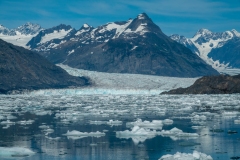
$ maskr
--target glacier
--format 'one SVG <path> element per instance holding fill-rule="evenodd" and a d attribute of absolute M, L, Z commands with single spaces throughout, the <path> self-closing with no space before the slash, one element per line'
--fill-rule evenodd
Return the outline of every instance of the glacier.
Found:
<path fill-rule="evenodd" d="M 99 94 L 108 95 L 110 94 L 115 95 L 125 95 L 123 94 L 131 95 L 135 94 L 142 95 L 140 94 L 149 95 L 154 95 L 159 94 L 164 91 L 169 91 L 167 90 L 175 89 L 180 87 L 185 88 L 190 86 L 199 78 L 186 78 L 172 77 L 156 76 L 136 74 L 107 73 L 92 71 L 84 70 L 80 69 L 72 68 L 66 65 L 60 64 L 57 65 L 67 71 L 70 75 L 77 76 L 82 76 L 89 77 L 93 84 L 91 87 L 78 88 L 68 89 L 46 89 L 34 91 L 26 94 L 35 95 L 90 95 L 95 94 L 95 95 Z"/>

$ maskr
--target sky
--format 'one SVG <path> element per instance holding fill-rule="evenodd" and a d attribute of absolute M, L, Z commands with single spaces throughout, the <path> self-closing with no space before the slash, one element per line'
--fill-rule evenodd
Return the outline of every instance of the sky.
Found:
<path fill-rule="evenodd" d="M 66 24 L 70 25 L 76 29 L 78 29 L 85 23 L 86 23 L 94 27 L 105 24 L 108 22 L 121 21 L 125 21 L 131 18 L 135 18 L 139 14 L 144 12 L 159 26 L 166 35 L 177 34 L 183 35 L 189 38 L 194 36 L 194 35 L 199 29 L 204 28 L 208 29 L 214 32 L 222 32 L 228 30 L 235 29 L 240 33 L 240 0 L 0 0 L 0 24 L 8 28 L 12 29 L 29 22 L 40 24 L 44 28 L 50 28 L 62 24 Z"/>

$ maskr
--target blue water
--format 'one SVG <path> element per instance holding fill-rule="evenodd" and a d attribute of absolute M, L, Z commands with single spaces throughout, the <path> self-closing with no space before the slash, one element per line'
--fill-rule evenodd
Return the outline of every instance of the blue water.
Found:
<path fill-rule="evenodd" d="M 158 159 L 162 156 L 168 154 L 175 154 L 176 152 L 191 153 L 195 150 L 209 155 L 214 159 L 219 159 L 226 160 L 232 157 L 240 156 L 240 124 L 234 124 L 234 120 L 239 118 L 239 113 L 240 103 L 238 99 L 239 95 L 227 95 L 211 96 L 207 95 L 201 96 L 165 96 L 157 95 L 153 96 L 139 95 L 103 96 L 99 95 L 89 96 L 91 95 L 70 97 L 62 96 L 35 96 L 20 95 L 18 96 L 0 96 L 0 114 L 3 118 L 0 122 L 6 121 L 9 114 L 16 117 L 10 121 L 17 122 L 13 125 L 0 125 L 0 147 L 8 148 L 15 147 L 24 147 L 32 150 L 35 154 L 25 157 L 18 157 L 4 156 L 0 154 L 0 159 L 18 159 L 53 160 L 57 159 L 76 160 L 104 160 L 108 159 L 117 160 Z M 139 118 L 150 121 L 155 120 L 171 119 L 175 122 L 171 125 L 164 125 L 163 130 L 169 130 L 175 127 L 189 133 L 198 133 L 199 137 L 193 139 L 189 137 L 182 139 L 176 139 L 159 135 L 152 137 L 141 137 L 139 141 L 135 141 L 131 138 L 116 138 L 116 131 L 132 130 L 126 127 L 126 123 L 135 121 Z M 82 132 L 88 132 L 105 131 L 106 135 L 99 137 L 86 137 L 73 139 L 63 135 L 69 131 L 76 130 Z M 95 121 L 107 121 L 111 119 L 122 121 L 122 125 L 113 126 L 106 124 L 97 125 L 88 123 L 90 120 Z M 206 116 L 207 120 L 201 120 L 193 121 L 191 117 L 196 114 Z M 38 127 L 45 124 L 55 131 L 52 133 L 47 133 L 42 129 Z M 16 123 L 21 120 L 35 120 L 32 124 L 24 125 Z M 233 134 L 229 134 L 228 130 L 237 131 Z M 202 126 L 198 129 L 193 129 L 192 126 Z M 216 132 L 210 131 L 214 128 Z M 60 139 L 50 139 L 58 137 Z"/>

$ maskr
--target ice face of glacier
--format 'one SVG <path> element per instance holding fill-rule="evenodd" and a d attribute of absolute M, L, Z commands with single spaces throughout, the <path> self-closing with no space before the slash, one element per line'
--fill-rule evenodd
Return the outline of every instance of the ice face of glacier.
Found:
<path fill-rule="evenodd" d="M 60 64 L 59 66 L 65 70 L 71 75 L 76 76 L 84 76 L 89 77 L 92 81 L 94 85 L 92 87 L 77 89 L 79 88 L 71 89 L 58 89 L 40 90 L 29 93 L 31 95 L 88 95 L 97 94 L 112 95 L 137 94 L 141 95 L 142 94 L 146 95 L 147 94 L 154 95 L 159 94 L 164 91 L 175 89 L 180 87 L 185 88 L 193 84 L 198 78 L 182 78 L 172 77 L 154 76 L 135 74 L 127 74 L 107 73 L 91 71 L 84 70 L 80 69 L 72 68 L 68 66 Z"/>

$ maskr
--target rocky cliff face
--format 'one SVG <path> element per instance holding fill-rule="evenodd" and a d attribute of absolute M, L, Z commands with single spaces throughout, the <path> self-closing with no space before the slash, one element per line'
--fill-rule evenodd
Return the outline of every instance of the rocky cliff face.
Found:
<path fill-rule="evenodd" d="M 28 50 L 21 47 L 15 46 L 0 39 L 0 93 L 7 93 L 14 90 L 24 90 L 28 89 L 30 90 L 34 89 L 57 88 L 62 88 L 74 86 L 84 86 L 89 84 L 88 78 L 82 77 L 73 77 L 68 74 L 61 68 L 54 65 L 38 54 Z"/>
<path fill-rule="evenodd" d="M 220 76 L 215 76 L 203 77 L 199 79 L 191 86 L 187 88 L 180 88 L 172 90 L 167 92 L 163 92 L 162 94 L 225 94 L 240 93 L 240 75 L 235 76 L 219 75 Z"/>

